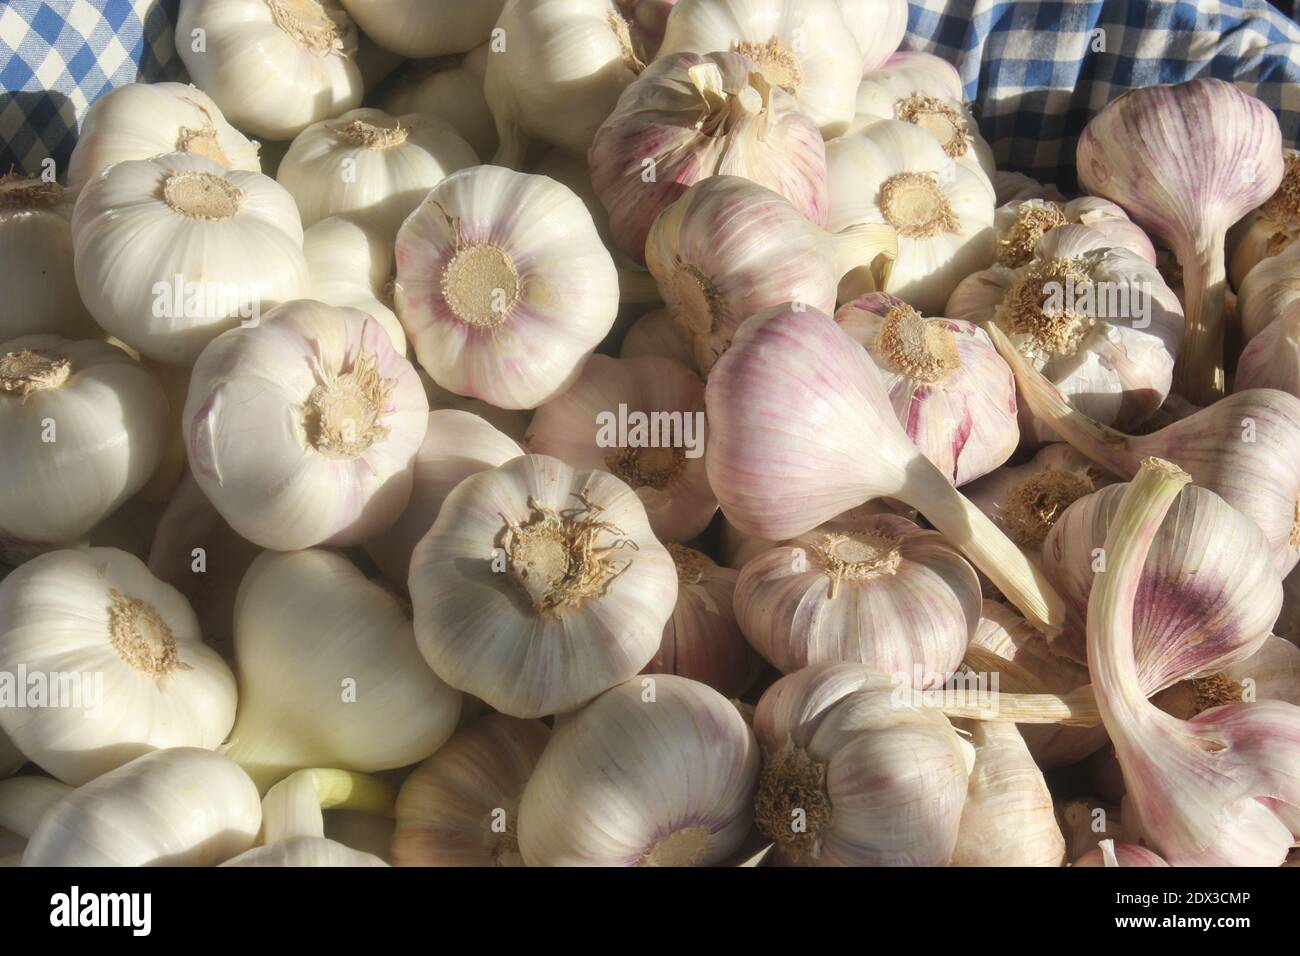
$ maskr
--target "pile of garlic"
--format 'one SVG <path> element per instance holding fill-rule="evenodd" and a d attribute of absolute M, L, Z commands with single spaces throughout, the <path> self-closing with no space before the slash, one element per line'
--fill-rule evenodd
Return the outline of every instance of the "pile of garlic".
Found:
<path fill-rule="evenodd" d="M 194 84 L 126 85 L 91 105 L 67 170 L 0 176 L 0 865 L 247 866 L 849 866 L 1282 865 L 1300 832 L 1300 207 L 1300 159 L 1263 103 L 1216 79 L 1132 91 L 1099 110 L 1079 140 L 1077 198 L 996 168 L 953 65 L 904 49 L 905 0 L 180 0 L 176 44 Z"/>

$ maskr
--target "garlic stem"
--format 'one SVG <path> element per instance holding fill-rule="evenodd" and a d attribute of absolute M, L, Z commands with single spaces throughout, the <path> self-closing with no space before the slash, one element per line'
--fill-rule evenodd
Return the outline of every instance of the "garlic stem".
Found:
<path fill-rule="evenodd" d="M 1067 726 L 1092 727 L 1101 723 L 1101 713 L 1091 684 L 1066 694 L 1007 694 L 990 692 L 986 695 L 974 694 L 967 701 L 965 692 L 951 689 L 941 689 L 918 692 L 915 700 L 922 706 L 939 710 L 947 716 L 979 720 L 1037 724 L 1055 724 Z"/>
<path fill-rule="evenodd" d="M 302 836 L 324 837 L 324 823 L 322 811 L 326 809 L 349 809 L 392 818 L 395 814 L 395 792 L 391 786 L 372 776 L 344 770 L 314 768 L 300 770 L 288 776 L 270 788 L 263 799 L 263 843 L 270 844 Z"/>
<path fill-rule="evenodd" d="M 1224 395 L 1224 313 L 1226 286 L 1225 255 L 1225 234 L 1217 231 L 1211 235 L 1209 247 L 1186 254 L 1180 253 L 1178 259 L 1183 268 L 1185 309 L 1185 338 L 1175 371 L 1177 392 L 1195 404 L 1208 405 Z"/>

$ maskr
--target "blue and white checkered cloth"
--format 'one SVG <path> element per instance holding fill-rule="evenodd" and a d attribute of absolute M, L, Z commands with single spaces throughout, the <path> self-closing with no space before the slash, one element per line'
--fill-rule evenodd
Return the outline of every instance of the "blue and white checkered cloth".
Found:
<path fill-rule="evenodd" d="M 1285 141 L 1294 147 L 1300 137 L 1300 28 L 1260 0 L 1056 0 L 1052 2 L 1011 2 L 1007 0 L 912 0 L 905 48 L 933 52 L 956 64 L 999 165 L 1072 189 L 1074 145 L 1078 134 L 1097 109 L 1127 88 L 1211 76 L 1235 81 L 1278 111 Z M 186 79 L 172 40 L 178 0 L 0 0 L 0 173 L 12 167 L 34 174 L 51 155 L 62 170 L 75 140 L 75 125 L 88 105 L 107 90 L 128 82 Z"/>

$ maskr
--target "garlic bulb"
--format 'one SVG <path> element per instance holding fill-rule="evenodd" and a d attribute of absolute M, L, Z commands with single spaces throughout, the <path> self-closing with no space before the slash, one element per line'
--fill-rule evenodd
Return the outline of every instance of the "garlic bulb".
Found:
<path fill-rule="evenodd" d="M 391 115 L 375 108 L 356 109 L 309 126 L 296 137 L 278 169 L 277 180 L 293 196 L 306 227 L 332 215 L 349 214 L 362 223 L 376 228 L 391 244 L 405 219 L 433 188 L 451 173 L 479 163 L 474 151 L 448 122 L 427 114 Z"/>
<path fill-rule="evenodd" d="M 955 65 L 940 57 L 928 52 L 900 49 L 893 53 L 874 69 L 868 69 L 868 73 L 888 70 L 895 75 L 907 77 L 915 86 L 928 86 L 935 84 L 935 94 L 960 102 L 965 102 L 965 86 Z M 1019 173 L 1008 173 L 1004 175 L 1020 177 L 1023 181 L 1033 181 Z M 999 177 L 1005 174 L 997 173 Z"/>
<path fill-rule="evenodd" d="M 1042 774 L 1015 724 L 967 720 L 961 727 L 968 732 L 976 753 L 951 864 L 955 866 L 1061 866 L 1066 862 L 1065 841 L 1055 815 L 1052 798 Z"/>
<path fill-rule="evenodd" d="M 310 297 L 328 305 L 358 310 L 369 315 L 384 328 L 395 351 L 404 356 L 408 353 L 405 331 L 391 307 L 391 296 L 385 304 L 385 289 L 389 285 L 394 259 L 392 246 L 379 231 L 349 216 L 330 216 L 317 222 L 304 231 L 303 251 L 309 274 Z"/>
<path fill-rule="evenodd" d="M 250 849 L 222 863 L 221 867 L 249 867 L 258 866 L 302 868 L 307 867 L 383 867 L 388 865 L 384 860 L 372 854 L 350 848 L 336 841 L 320 837 L 309 837 L 301 836 Z"/>
<path fill-rule="evenodd" d="M 432 57 L 465 52 L 487 41 L 506 0 L 442 0 L 432 3 L 427 0 L 340 0 L 361 29 L 383 47 L 410 58 Z"/>
<path fill-rule="evenodd" d="M 1190 479 L 1186 473 L 1160 459 L 1147 459 L 1129 486 L 1106 536 L 1107 570 L 1091 593 L 1088 612 L 1088 663 L 1103 721 L 1113 742 L 1127 789 L 1124 807 L 1124 826 L 1172 865 L 1279 865 L 1300 833 L 1300 706 L 1268 700 L 1215 707 L 1185 722 L 1166 714 L 1145 699 L 1135 659 L 1133 629 L 1135 600 L 1147 554 L 1166 513 Z"/>
<path fill-rule="evenodd" d="M 369 538 L 363 546 L 389 581 L 404 589 L 408 580 L 411 556 L 417 544 L 432 526 L 447 496 L 466 477 L 498 466 L 524 453 L 520 445 L 478 416 L 466 411 L 446 409 L 430 412 L 425 437 L 415 457 L 412 494 L 406 508 L 390 529 Z"/>
<path fill-rule="evenodd" d="M 540 140 L 579 155 L 586 153 L 598 128 L 612 110 L 621 92 L 645 68 L 623 15 L 612 0 L 508 0 L 495 27 L 497 37 L 490 46 L 484 85 L 485 97 L 495 119 L 500 145 L 492 163 L 517 169 L 522 167 L 530 138 Z"/>
<path fill-rule="evenodd" d="M 199 155 L 171 154 L 153 159 L 128 161 L 109 167 L 82 187 L 72 219 L 76 283 L 89 310 L 102 327 L 147 357 L 169 364 L 191 365 L 204 346 L 224 330 L 256 321 L 274 304 L 306 293 L 308 276 L 302 249 L 302 228 L 292 196 L 272 180 L 256 172 L 230 171 Z"/>
<path fill-rule="evenodd" d="M 680 333 L 669 309 L 657 309 L 640 317 L 629 327 L 620 347 L 620 358 L 628 359 L 650 356 L 657 356 L 670 359 L 694 371 L 698 371 L 692 351 Z"/>
<path fill-rule="evenodd" d="M 825 226 L 827 215 L 825 148 L 815 123 L 801 112 L 793 97 L 770 84 L 756 63 L 737 53 L 684 53 L 656 59 L 623 93 L 613 111 L 597 131 L 589 153 L 592 184 L 609 214 L 615 245 L 634 262 L 644 261 L 647 234 L 658 214 L 697 181 L 719 173 L 743 177 L 783 195 L 806 219 Z"/>
<path fill-rule="evenodd" d="M 1250 340 L 1239 357 L 1232 385 L 1233 392 L 1259 388 L 1276 389 L 1300 397 L 1300 298 L 1291 301 L 1276 319 L 1262 329 Z"/>
<path fill-rule="evenodd" d="M 322 549 L 280 554 L 265 552 L 249 569 L 240 588 L 234 618 L 236 668 L 240 689 L 239 710 L 225 751 L 264 788 L 299 767 L 330 767 L 367 772 L 405 766 L 427 757 L 453 733 L 460 708 L 460 695 L 443 683 L 419 658 L 408 610 L 396 595 L 367 578 L 342 556 Z"/>
<path fill-rule="evenodd" d="M 1060 204 L 1066 203 L 1068 199 L 1053 185 L 1045 185 L 1030 177 L 1017 172 L 1006 170 L 998 170 L 992 180 L 996 195 L 996 205 L 1000 207 L 1016 201 L 1031 199 L 1043 199 Z"/>
<path fill-rule="evenodd" d="M 738 577 L 736 570 L 718 565 L 702 552 L 676 544 L 668 544 L 668 549 L 675 563 L 678 579 L 678 597 L 673 613 L 665 627 L 660 647 L 642 673 L 655 674 L 666 673 L 688 678 L 708 685 L 729 698 L 737 697 L 749 689 L 763 666 L 738 625 L 732 605 Z"/>
<path fill-rule="evenodd" d="M 853 35 L 864 56 L 863 68 L 868 71 L 879 69 L 886 65 L 889 58 L 896 53 L 906 33 L 909 12 L 907 0 L 836 0 L 847 28 Z"/>
<path fill-rule="evenodd" d="M 525 440 L 531 451 L 557 458 L 576 468 L 605 470 L 628 484 L 640 499 L 656 537 L 662 541 L 685 542 L 703 533 L 717 509 L 717 501 L 710 489 L 705 468 L 704 384 L 691 369 L 658 356 L 623 360 L 593 354 L 571 389 L 536 410 Z"/>
<path fill-rule="evenodd" d="M 778 680 L 760 699 L 753 726 L 763 753 L 763 767 L 755 800 L 755 821 L 761 833 L 776 841 L 776 860 L 786 864 L 829 866 L 946 866 L 955 852 L 975 749 L 960 737 L 940 710 L 896 706 L 893 682 L 860 664 L 815 665 Z"/>
<path fill-rule="evenodd" d="M 759 770 L 759 754 L 753 734 L 734 705 L 711 688 L 683 677 L 661 675 L 619 683 L 577 713 L 560 718 L 523 792 L 519 810 L 518 839 L 520 852 L 528 866 L 702 866 L 718 863 L 739 848 L 751 829 L 753 793 Z"/>
<path fill-rule="evenodd" d="M 1227 242 L 1228 274 L 1232 287 L 1239 290 L 1246 277 L 1258 263 L 1291 247 L 1300 236 L 1300 151 L 1283 148 L 1283 173 L 1281 183 L 1272 196 L 1238 222 L 1229 232 Z"/>
<path fill-rule="evenodd" d="M 1284 638 L 1269 635 L 1256 652 L 1243 660 L 1227 664 L 1218 670 L 1174 685 L 1154 696 L 1151 702 L 1166 712 L 1182 719 L 1189 719 L 1212 707 L 1244 701 L 1277 700 L 1300 706 L 1300 649 Z"/>
<path fill-rule="evenodd" d="M 73 264 L 73 246 L 70 226 L 76 194 L 53 182 L 11 174 L 0 175 L 0 260 L 6 264 L 0 275 L 0 301 L 6 304 L 0 321 L 0 340 L 35 334 L 53 334 L 92 338 L 101 334 L 77 292 Z"/>
<path fill-rule="evenodd" d="M 639 38 L 649 52 L 657 51 L 662 42 L 666 30 L 667 20 L 678 0 L 618 0 L 622 6 L 629 9 L 631 25 L 635 35 Z"/>
<path fill-rule="evenodd" d="M 1293 302 L 1300 297 L 1300 245 L 1293 245 L 1277 255 L 1263 260 L 1249 272 L 1239 288 L 1238 310 L 1242 335 L 1245 340 L 1251 340 L 1288 310 Z"/>
<path fill-rule="evenodd" d="M 55 545 L 82 537 L 146 484 L 161 458 L 167 421 L 167 400 L 156 379 L 122 350 L 98 341 L 73 342 L 48 334 L 0 342 L 0 485 L 0 539 L 10 551 L 16 543 Z"/>
<path fill-rule="evenodd" d="M 925 456 L 959 486 L 997 468 L 1011 456 L 1019 442 L 1014 379 L 984 332 L 971 323 L 939 318 L 926 319 L 905 302 L 887 293 L 868 293 L 839 308 L 834 317 L 839 326 L 863 346 L 876 364 L 900 425 Z"/>
<path fill-rule="evenodd" d="M 1061 225 L 1042 235 L 1028 264 L 1013 269 L 998 265 L 966 277 L 950 296 L 945 316 L 1000 328 L 1025 358 L 1069 397 L 1081 412 L 1108 425 L 1129 429 L 1151 417 L 1169 392 L 1175 361 L 1182 342 L 1183 322 L 1180 304 L 1154 267 L 1127 250 L 1111 246 L 1103 235 L 1085 226 Z M 1056 439 L 1052 430 L 1021 403 L 1020 430 L 1026 441 L 1039 444 Z"/>
<path fill-rule="evenodd" d="M 518 840 L 519 801 L 550 736 L 550 729 L 539 720 L 524 720 L 492 713 L 464 727 L 406 778 L 398 796 L 396 807 L 397 826 L 392 841 L 394 863 L 399 866 L 523 866 Z"/>
<path fill-rule="evenodd" d="M 583 202 L 568 189 L 550 179 L 482 165 L 453 174 L 438 185 L 399 230 L 396 247 L 397 279 L 395 297 L 398 313 L 422 365 L 440 386 L 506 408 L 532 408 L 562 393 L 580 373 L 584 360 L 611 328 L 618 309 L 618 275 Z"/>
<path fill-rule="evenodd" d="M 73 788 L 48 777 L 28 775 L 0 780 L 0 867 L 19 866 L 28 841 L 46 812 L 56 803 L 72 792 Z"/>
<path fill-rule="evenodd" d="M 25 848 L 23 866 L 209 866 L 233 857 L 252 846 L 262 818 L 256 786 L 235 763 L 209 750 L 181 747 L 147 753 L 83 785 L 52 806 L 42 817 Z"/>
<path fill-rule="evenodd" d="M 105 167 L 121 161 L 146 159 L 172 152 L 191 153 L 212 160 L 225 169 L 262 172 L 258 146 L 229 124 L 217 105 L 206 93 L 189 84 L 166 82 L 153 84 L 137 82 L 111 89 L 95 101 L 85 113 L 68 163 L 67 178 L 70 186 L 81 186 Z"/>
<path fill-rule="evenodd" d="M 1110 840 L 1102 840 L 1098 847 L 1076 860 L 1072 865 L 1086 867 L 1158 867 L 1171 865 L 1156 854 L 1142 846 L 1129 843 L 1121 843 Z"/>
<path fill-rule="evenodd" d="M 1178 392 L 1197 404 L 1209 404 L 1224 392 L 1224 355 L 1225 233 L 1237 220 L 1269 198 L 1281 184 L 1283 169 L 1280 128 L 1271 108 L 1220 78 L 1200 78 L 1183 83 L 1130 90 L 1110 102 L 1088 123 L 1078 141 L 1077 164 L 1080 184 L 1089 192 L 1117 202 L 1141 226 L 1174 251 L 1183 270 L 1186 312 L 1186 340 L 1178 371 Z"/>
<path fill-rule="evenodd" d="M 625 483 L 602 471 L 576 471 L 554 458 L 530 454 L 465 479 L 447 497 L 432 528 L 418 544 L 411 560 L 409 585 L 420 652 L 443 680 L 510 716 L 531 717 L 570 711 L 617 683 L 635 675 L 654 655 L 677 597 L 677 576 L 671 557 L 653 536 L 640 499 Z"/>
<path fill-rule="evenodd" d="M 358 30 L 338 0 L 182 0 L 176 23 L 176 49 L 195 84 L 211 97 L 232 124 L 247 133 L 273 140 L 289 140 L 313 123 L 359 106 L 363 93 L 363 79 L 354 58 L 358 45 Z"/>
<path fill-rule="evenodd" d="M 742 322 L 758 311 L 789 302 L 828 313 L 834 310 L 839 279 L 854 269 L 870 274 L 866 284 L 874 288 L 884 280 L 896 251 L 892 229 L 878 224 L 851 227 L 833 235 L 813 225 L 781 195 L 741 177 L 716 175 L 698 182 L 663 211 L 652 227 L 646 242 L 646 262 L 680 331 L 689 341 L 698 367 L 707 374 Z"/>
<path fill-rule="evenodd" d="M 1104 237 L 1108 246 L 1126 249 L 1154 266 L 1158 263 L 1155 249 L 1143 230 L 1132 222 L 1120 207 L 1106 200 L 1088 195 L 1063 203 L 1041 198 L 1014 200 L 997 207 L 994 217 L 994 227 L 998 243 L 997 264 L 1013 269 L 1032 263 L 1039 238 L 1054 229 L 1065 224 L 1085 225 Z"/>
<path fill-rule="evenodd" d="M 324 544 L 353 544 L 392 526 L 410 497 L 414 457 L 425 432 L 428 403 L 412 365 L 393 350 L 387 333 L 365 314 L 301 299 L 277 308 L 260 325 L 228 331 L 205 349 L 195 367 L 183 418 L 191 469 L 203 491 L 236 532 L 264 547 L 289 550 Z"/>
<path fill-rule="evenodd" d="M 0 587 L 0 672 L 29 675 L 21 690 L 25 698 L 13 706 L 0 707 L 0 727 L 22 752 L 52 775 L 69 784 L 79 785 L 154 749 L 189 746 L 215 750 L 225 738 L 234 720 L 236 697 L 235 676 L 215 652 L 203 644 L 194 613 L 181 593 L 153 577 L 138 558 L 112 548 L 54 551 L 31 560 L 8 576 Z"/>
<path fill-rule="evenodd" d="M 11 776 L 27 762 L 26 758 L 16 747 L 0 726 L 0 780 Z M 0 569 L 0 581 L 7 576 L 7 570 Z"/>
<path fill-rule="evenodd" d="M 669 17 L 664 39 L 657 55 L 660 59 L 676 53 L 726 51 L 743 54 L 758 65 L 770 83 L 794 95 L 800 106 L 827 138 L 841 134 L 854 114 L 854 96 L 867 54 L 860 48 L 841 11 L 838 0 L 679 0 Z"/>
<path fill-rule="evenodd" d="M 485 160 L 493 156 L 499 145 L 494 118 L 485 98 L 484 81 L 491 44 L 485 43 L 466 53 L 444 56 L 420 65 L 410 73 L 404 75 L 382 101 L 383 109 L 394 115 L 420 113 L 436 115 L 451 124 L 470 145 L 478 157 Z"/>
<path fill-rule="evenodd" d="M 949 295 L 962 279 L 994 261 L 993 191 L 985 177 L 952 159 L 929 133 L 906 122 L 885 119 L 854 134 L 838 138 L 827 145 L 830 215 L 828 229 L 839 230 L 856 223 L 887 223 L 898 235 L 898 257 L 883 287 L 925 314 L 943 314 Z M 868 291 L 854 274 L 840 290 L 842 300 Z"/>
<path fill-rule="evenodd" d="M 609 222 L 609 215 L 593 187 L 591 173 L 585 156 L 578 157 L 552 146 L 532 165 L 528 172 L 552 179 L 569 189 L 581 200 L 590 214 L 603 244 L 610 250 L 619 271 L 621 302 L 632 302 L 625 294 L 624 284 L 625 272 L 641 271 L 640 261 L 642 254 L 638 253 L 636 263 L 615 248 Z M 622 321 L 613 327 L 609 337 L 612 338 L 619 330 Z M 658 302 L 657 294 L 654 301 Z"/>

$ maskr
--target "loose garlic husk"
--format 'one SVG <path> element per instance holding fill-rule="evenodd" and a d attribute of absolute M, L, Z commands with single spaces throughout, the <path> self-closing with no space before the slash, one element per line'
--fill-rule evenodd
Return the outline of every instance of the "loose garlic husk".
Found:
<path fill-rule="evenodd" d="M 855 91 L 863 71 L 866 53 L 859 47 L 854 32 L 849 29 L 837 0 L 679 0 L 668 19 L 665 37 L 656 57 L 660 58 L 683 52 L 729 51 L 742 54 L 757 64 L 770 83 L 794 95 L 800 106 L 827 138 L 841 134 L 853 116 Z"/>
<path fill-rule="evenodd" d="M 328 305 L 358 310 L 369 315 L 385 329 L 395 351 L 405 357 L 408 347 L 405 331 L 391 307 L 391 298 L 385 303 L 385 290 L 390 280 L 394 258 L 392 246 L 379 231 L 348 216 L 331 216 L 317 222 L 304 231 L 303 250 L 309 274 L 309 290 L 312 298 Z"/>
<path fill-rule="evenodd" d="M 759 770 L 759 754 L 754 735 L 735 706 L 713 689 L 683 677 L 660 675 L 630 680 L 607 691 L 577 713 L 560 718 L 521 796 L 517 841 L 528 866 L 708 866 L 722 861 L 738 849 L 750 832 L 754 789 Z"/>
<path fill-rule="evenodd" d="M 1156 250 L 1143 230 L 1131 222 L 1122 208 L 1106 200 L 1088 195 L 1063 203 L 1041 198 L 1014 200 L 997 207 L 994 217 L 994 227 L 998 243 L 997 264 L 1011 268 L 1027 265 L 1034 259 L 1038 240 L 1053 229 L 1068 224 L 1087 226 L 1105 238 L 1108 246 L 1126 249 L 1153 265 L 1157 264 Z"/>
<path fill-rule="evenodd" d="M 503 408 L 533 408 L 563 392 L 576 379 L 587 356 L 611 329 L 618 310 L 618 276 L 612 258 L 601 242 L 590 214 L 576 194 L 551 179 L 482 165 L 453 174 L 436 187 L 399 230 L 396 246 L 397 281 L 394 294 L 398 313 L 422 365 L 440 386 Z"/>
<path fill-rule="evenodd" d="M 28 841 L 46 812 L 61 799 L 73 792 L 73 788 L 48 777 L 27 775 L 0 780 L 0 868 L 19 866 Z"/>
<path fill-rule="evenodd" d="M 760 831 L 776 842 L 776 861 L 786 864 L 829 866 L 945 866 L 953 860 L 975 749 L 960 737 L 940 710 L 897 706 L 895 686 L 890 679 L 858 664 L 824 664 L 803 669 L 776 682 L 760 699 L 754 718 L 755 733 L 764 754 L 755 803 L 755 821 Z"/>
<path fill-rule="evenodd" d="M 516 169 L 522 168 L 530 138 L 549 143 L 577 155 L 585 155 L 598 128 L 611 111 L 621 92 L 645 68 L 622 13 L 612 0 L 508 0 L 494 30 L 499 39 L 490 44 L 484 86 L 485 97 L 495 119 L 500 146 L 491 162 Z"/>
<path fill-rule="evenodd" d="M 1084 855 L 1074 862 L 1071 866 L 1094 867 L 1158 867 L 1171 865 L 1156 854 L 1142 846 L 1134 844 L 1117 842 L 1113 840 L 1102 840 L 1097 848 Z"/>
<path fill-rule="evenodd" d="M 485 98 L 484 79 L 491 45 L 485 43 L 466 53 L 444 56 L 417 66 L 415 70 L 403 76 L 382 101 L 383 109 L 394 115 L 417 113 L 433 114 L 449 122 L 471 146 L 479 158 L 486 160 L 493 156 L 499 146 L 494 119 Z"/>
<path fill-rule="evenodd" d="M 434 57 L 465 52 L 487 41 L 506 0 L 439 0 L 431 3 L 427 0 L 340 0 L 361 29 L 381 46 L 409 58 Z"/>
<path fill-rule="evenodd" d="M 414 459 L 427 427 L 427 399 L 411 364 L 393 350 L 387 333 L 364 313 L 300 299 L 275 309 L 260 325 L 228 331 L 206 348 L 196 364 L 184 414 L 185 437 L 192 471 L 203 491 L 235 530 L 260 546 L 284 550 L 356 543 L 390 527 L 409 501 Z"/>
<path fill-rule="evenodd" d="M 248 133 L 271 140 L 289 140 L 312 123 L 360 106 L 364 83 L 354 59 L 360 34 L 338 0 L 182 0 L 176 23 L 176 49 L 195 84 L 212 98 L 231 124 Z"/>
<path fill-rule="evenodd" d="M 524 441 L 531 451 L 560 459 L 574 468 L 604 470 L 618 477 L 637 493 L 657 539 L 664 542 L 685 542 L 703 533 L 717 510 L 717 500 L 709 486 L 705 465 L 704 385 L 697 374 L 681 364 L 657 356 L 623 360 L 593 354 L 571 389 L 536 410 Z"/>
<path fill-rule="evenodd" d="M 926 457 L 958 486 L 988 473 L 1004 463 L 1015 450 L 1019 440 L 1014 379 L 984 332 L 971 323 L 941 318 L 927 319 L 902 300 L 887 293 L 868 293 L 841 307 L 834 315 L 836 323 L 864 347 L 876 365 L 901 426 Z"/>
<path fill-rule="evenodd" d="M 425 437 L 415 458 L 413 486 L 409 504 L 390 529 L 369 538 L 363 546 L 390 582 L 404 589 L 408 581 L 411 557 L 416 545 L 432 526 L 447 496 L 465 478 L 500 465 L 524 453 L 519 444 L 475 414 L 455 409 L 430 411 Z"/>
<path fill-rule="evenodd" d="M 608 211 L 614 244 L 635 263 L 644 261 L 647 234 L 659 213 L 696 182 L 715 174 L 738 175 L 778 192 L 816 225 L 825 225 L 828 213 L 825 150 L 819 131 L 787 92 L 772 86 L 756 64 L 738 53 L 684 53 L 657 59 L 624 92 L 596 134 L 589 155 L 592 185 Z"/>
<path fill-rule="evenodd" d="M 194 612 L 180 592 L 152 576 L 140 559 L 113 548 L 54 551 L 28 561 L 0 584 L 0 671 L 12 675 L 26 670 L 30 682 L 20 684 L 24 699 L 13 706 L 0 706 L 0 726 L 27 757 L 63 782 L 78 786 L 149 751 L 183 745 L 215 750 L 222 742 L 233 724 L 236 702 L 235 676 L 215 652 L 203 644 Z M 48 700 L 32 701 L 35 692 Z"/>
<path fill-rule="evenodd" d="M 77 194 L 56 183 L 12 173 L 0 176 L 0 260 L 6 264 L 0 275 L 0 301 L 6 305 L 0 320 L 0 340 L 35 334 L 53 334 L 92 338 L 102 334 L 83 303 L 75 283 L 71 221 Z"/>
<path fill-rule="evenodd" d="M 1239 221 L 1229 232 L 1227 242 L 1228 276 L 1233 288 L 1240 290 L 1246 277 L 1258 263 L 1290 248 L 1300 236 L 1300 150 L 1283 148 L 1283 173 L 1281 183 L 1273 195 Z"/>
<path fill-rule="evenodd" d="M 68 164 L 67 178 L 70 186 L 81 186 L 105 167 L 121 161 L 145 159 L 172 152 L 191 153 L 210 159 L 225 169 L 262 172 L 258 145 L 231 126 L 211 97 L 191 84 L 168 82 L 150 84 L 137 82 L 112 89 L 93 103 L 82 118 L 79 133 Z"/>
<path fill-rule="evenodd" d="M 167 364 L 191 365 L 204 346 L 224 330 L 259 319 L 273 304 L 298 297 L 307 292 L 308 274 L 302 251 L 302 228 L 293 198 L 278 183 L 258 173 L 228 170 L 199 155 L 171 154 L 153 159 L 126 161 L 107 168 L 82 187 L 72 219 L 76 282 L 88 309 L 102 327 L 145 356 Z"/>
<path fill-rule="evenodd" d="M 280 164 L 276 180 L 293 196 L 306 227 L 332 215 L 346 214 L 378 230 L 391 244 L 404 220 L 442 180 L 455 171 L 479 164 L 473 149 L 448 122 L 429 114 L 392 115 L 376 109 L 363 107 L 313 124 L 298 135 Z"/>
<path fill-rule="evenodd" d="M 863 70 L 870 71 L 884 68 L 897 51 L 906 34 L 909 11 L 907 0 L 836 0 L 847 28 L 853 35 L 863 55 Z"/>
<path fill-rule="evenodd" d="M 510 716 L 531 717 L 570 711 L 641 670 L 655 653 L 677 597 L 677 575 L 670 555 L 653 537 L 642 502 L 626 484 L 603 471 L 576 471 L 554 458 L 530 454 L 465 479 L 446 498 L 432 528 L 417 545 L 411 563 L 409 583 L 419 647 L 426 660 L 445 681 Z"/>
<path fill-rule="evenodd" d="M 1176 357 L 1182 344 L 1183 322 L 1180 303 L 1153 266 L 1127 250 L 1109 245 L 1106 237 L 1085 226 L 1061 225 L 1044 234 L 1034 246 L 1034 258 L 1016 269 L 998 265 L 966 277 L 953 291 L 944 314 L 988 327 L 995 324 L 1033 366 L 1065 393 L 1081 412 L 1107 425 L 1128 430 L 1151 417 L 1169 393 Z M 1031 445 L 1057 440 L 1054 432 L 1021 402 L 1020 433 Z"/>
<path fill-rule="evenodd" d="M 47 334 L 0 342 L 0 488 L 0 553 L 38 550 L 74 541 L 92 530 L 148 482 L 161 458 L 168 420 L 168 400 L 154 376 L 121 350 L 99 341 L 73 342 Z"/>
<path fill-rule="evenodd" d="M 24 851 L 22 866 L 132 867 L 137 866 L 210 866 L 230 858 L 253 846 L 262 819 L 257 787 L 235 763 L 209 750 L 182 747 L 150 752 L 88 782 L 52 806 L 41 818 Z"/>
<path fill-rule="evenodd" d="M 1285 313 L 1300 296 L 1300 243 L 1276 255 L 1263 260 L 1250 271 L 1239 288 L 1237 301 L 1240 326 L 1243 340 L 1250 341 Z"/>
<path fill-rule="evenodd" d="M 657 309 L 638 318 L 628 329 L 620 346 L 620 358 L 628 359 L 652 356 L 667 358 L 679 363 L 694 371 L 698 371 L 692 351 L 680 333 L 669 309 Z"/>
<path fill-rule="evenodd" d="M 464 727 L 406 778 L 398 795 L 396 807 L 397 826 L 392 839 L 393 862 L 398 866 L 523 866 L 518 840 L 520 798 L 550 737 L 550 729 L 540 720 L 523 720 L 499 714 L 489 714 Z"/>
<path fill-rule="evenodd" d="M 861 663 L 919 689 L 942 686 L 957 669 L 978 620 L 981 602 L 979 581 L 972 567 L 939 535 L 901 517 L 882 515 L 863 520 L 853 532 L 815 529 L 746 562 L 736 584 L 734 602 L 737 621 L 752 646 L 785 675 L 821 663 Z"/>
<path fill-rule="evenodd" d="M 884 288 L 925 314 L 942 314 L 950 293 L 962 279 L 994 261 L 993 191 L 985 176 L 954 161 L 929 132 L 898 120 L 885 120 L 826 144 L 831 211 L 828 228 L 835 230 L 862 223 L 885 223 L 898 234 L 898 255 Z M 855 272 L 839 288 L 842 300 L 869 291 Z"/>
<path fill-rule="evenodd" d="M 891 265 L 896 249 L 892 228 L 880 224 L 858 225 L 831 235 L 810 222 L 781 195 L 741 177 L 716 175 L 698 182 L 664 210 L 651 228 L 646 244 L 646 262 L 678 327 L 690 344 L 698 367 L 707 374 L 742 322 L 757 312 L 786 303 L 828 313 L 834 310 L 838 283 L 850 271 L 869 273 L 867 292 L 879 287 Z"/>
<path fill-rule="evenodd" d="M 367 578 L 342 556 L 322 549 L 285 553 L 264 552 L 249 569 L 240 588 L 234 615 L 236 669 L 241 695 L 235 724 L 223 752 L 242 766 L 263 789 L 295 769 L 329 767 L 368 772 L 409 765 L 428 756 L 453 734 L 462 699 L 422 662 L 413 637 L 409 608 L 392 592 Z"/>
<path fill-rule="evenodd" d="M 1300 706 L 1300 649 L 1284 638 L 1269 635 L 1255 653 L 1243 660 L 1227 664 L 1218 670 L 1173 685 L 1153 697 L 1151 702 L 1166 712 L 1181 719 L 1189 719 L 1213 707 L 1242 701 L 1277 700 Z"/>
<path fill-rule="evenodd" d="M 1016 726 L 1004 722 L 964 721 L 958 727 L 968 733 L 976 753 L 951 865 L 971 867 L 988 866 L 1025 866 L 1056 867 L 1066 863 L 1065 841 L 1055 815 L 1052 798 L 1041 772 Z"/>

